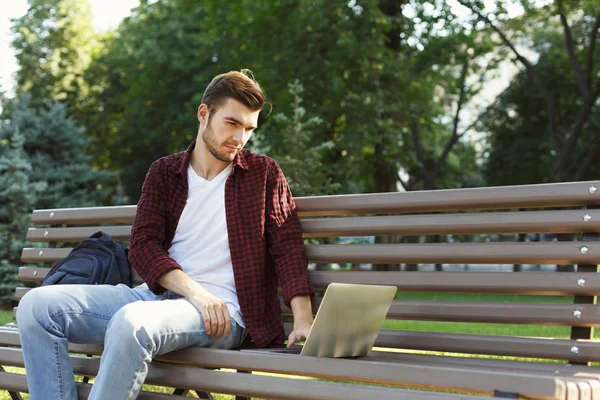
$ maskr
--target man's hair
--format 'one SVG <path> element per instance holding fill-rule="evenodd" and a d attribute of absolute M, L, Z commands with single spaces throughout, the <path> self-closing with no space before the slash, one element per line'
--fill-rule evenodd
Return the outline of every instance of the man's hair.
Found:
<path fill-rule="evenodd" d="M 253 111 L 257 111 L 261 110 L 265 103 L 265 95 L 263 91 L 250 70 L 244 69 L 240 71 L 231 71 L 217 76 L 210 82 L 203 95 L 202 103 L 207 104 L 210 110 L 215 110 L 224 104 L 230 97 L 242 103 L 249 109 Z"/>

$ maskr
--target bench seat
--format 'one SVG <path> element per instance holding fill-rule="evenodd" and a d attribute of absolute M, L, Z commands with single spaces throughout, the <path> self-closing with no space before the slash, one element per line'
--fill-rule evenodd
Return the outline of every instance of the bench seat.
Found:
<path fill-rule="evenodd" d="M 600 258 L 600 181 L 416 192 L 311 197 L 296 199 L 310 262 L 318 267 L 308 275 L 318 294 L 312 309 L 317 312 L 324 289 L 332 282 L 395 285 L 400 293 L 388 312 L 388 320 L 553 326 L 563 326 L 571 333 L 564 337 L 524 337 L 478 333 L 381 329 L 372 353 L 357 359 L 323 359 L 245 350 L 184 349 L 155 358 L 146 383 L 180 389 L 173 394 L 143 393 L 139 399 L 181 398 L 187 390 L 233 394 L 242 397 L 289 399 L 364 399 L 376 396 L 381 399 L 461 399 L 499 397 L 542 399 L 600 399 L 600 368 L 590 365 L 600 361 L 600 343 L 593 335 L 593 328 L 600 325 L 600 309 L 594 299 L 600 291 L 600 274 L 596 273 Z M 29 285 L 41 282 L 52 264 L 66 256 L 77 242 L 102 229 L 127 245 L 136 206 L 107 207 L 35 210 L 26 240 L 39 244 L 23 249 L 19 279 Z M 70 345 L 75 374 L 93 377 L 97 372 L 100 358 L 102 346 Z M 0 365 L 23 367 L 18 330 L 5 328 L 0 329 Z M 489 264 L 487 271 L 430 272 L 395 269 L 397 264 Z M 562 241 L 490 242 L 490 235 L 555 234 Z M 0 387 L 15 392 L 26 392 L 26 383 L 20 374 L 0 372 Z M 498 272 L 493 265 L 549 264 L 550 268 L 534 272 Z M 291 311 L 281 303 L 286 332 L 291 332 Z M 440 293 L 429 301 L 404 296 L 409 293 Z M 519 301 L 488 300 L 487 295 L 519 295 Z M 340 244 L 333 238 L 362 238 L 362 244 Z M 329 264 L 349 265 L 341 271 L 322 270 Z M 553 265 L 571 265 L 571 272 L 554 272 Z M 455 300 L 442 295 L 455 293 L 476 296 Z M 30 288 L 18 287 L 14 295 L 17 302 Z M 84 382 L 79 387 L 82 399 L 90 389 Z M 472 242 L 452 242 L 456 236 L 471 238 Z M 142 283 L 136 274 L 134 284 Z M 374 270 L 362 271 L 372 264 Z"/>

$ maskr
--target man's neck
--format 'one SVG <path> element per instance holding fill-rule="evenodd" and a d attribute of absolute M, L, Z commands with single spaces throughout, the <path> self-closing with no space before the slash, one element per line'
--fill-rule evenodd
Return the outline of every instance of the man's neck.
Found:
<path fill-rule="evenodd" d="M 194 148 L 190 158 L 190 164 L 198 176 L 199 176 L 208 181 L 210 181 L 220 174 L 230 163 L 223 162 L 215 158 L 206 148 L 202 140 L 198 138 L 195 148 Z"/>

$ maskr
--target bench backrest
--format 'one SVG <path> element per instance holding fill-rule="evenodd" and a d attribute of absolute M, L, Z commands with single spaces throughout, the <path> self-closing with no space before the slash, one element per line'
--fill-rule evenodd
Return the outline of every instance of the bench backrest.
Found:
<path fill-rule="evenodd" d="M 600 258 L 600 242 L 593 241 L 600 229 L 600 181 L 554 184 L 413 192 L 330 196 L 297 198 L 297 205 L 304 235 L 312 243 L 305 246 L 310 262 L 320 264 L 492 264 L 561 264 L 578 265 L 577 272 L 544 271 L 511 273 L 503 272 L 364 271 L 353 268 L 336 271 L 310 271 L 310 278 L 316 289 L 323 290 L 332 282 L 397 285 L 400 295 L 394 302 L 388 315 L 388 319 L 565 326 L 569 331 L 566 339 L 554 340 L 535 338 L 442 332 L 435 328 L 424 331 L 382 329 L 375 346 L 403 349 L 555 359 L 577 362 L 600 361 L 600 342 L 573 340 L 591 337 L 590 328 L 600 324 L 600 309 L 593 302 L 600 289 L 600 274 L 596 273 Z M 49 270 L 48 265 L 66 256 L 75 244 L 98 230 L 104 230 L 120 241 L 128 242 L 136 206 L 107 207 L 37 210 L 32 213 L 32 228 L 28 230 L 27 241 L 42 243 L 42 247 L 24 248 L 21 259 L 27 263 L 46 263 L 46 265 L 21 267 L 18 277 L 23 281 L 40 282 Z M 433 238 L 438 235 L 520 234 L 521 233 L 581 234 L 580 240 L 559 242 L 501 242 L 438 243 Z M 532 301 L 513 302 L 472 300 L 411 300 L 402 295 L 411 292 L 532 295 Z M 343 241 L 327 245 L 336 237 L 385 237 L 399 236 L 421 236 L 420 243 L 354 244 Z M 15 296 L 19 299 L 28 289 L 19 287 Z M 291 311 L 282 304 L 282 311 L 288 315 Z M 317 297 L 314 306 L 315 312 L 320 301 Z"/>

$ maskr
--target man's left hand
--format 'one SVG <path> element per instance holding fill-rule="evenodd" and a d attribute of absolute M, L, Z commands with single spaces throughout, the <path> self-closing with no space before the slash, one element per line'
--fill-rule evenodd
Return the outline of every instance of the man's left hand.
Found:
<path fill-rule="evenodd" d="M 294 327 L 294 329 L 291 333 L 288 338 L 288 342 L 287 347 L 290 348 L 295 344 L 306 339 L 310 331 L 312 324 L 310 323 L 305 323 Z"/>

